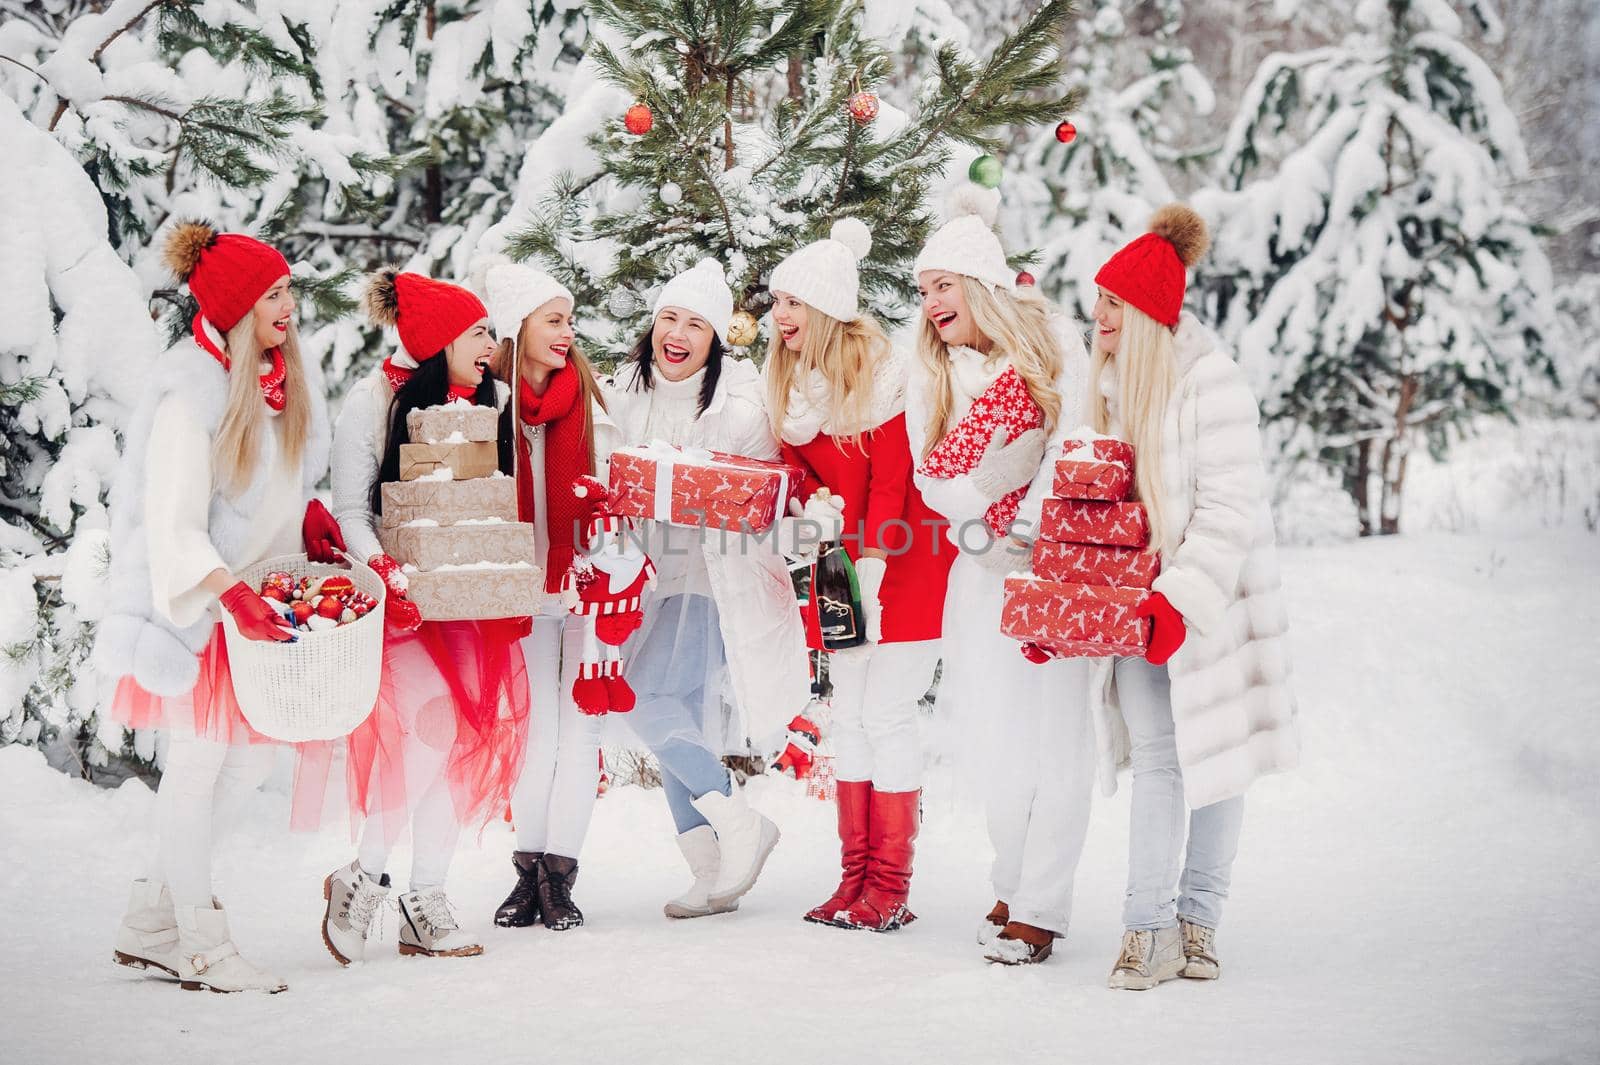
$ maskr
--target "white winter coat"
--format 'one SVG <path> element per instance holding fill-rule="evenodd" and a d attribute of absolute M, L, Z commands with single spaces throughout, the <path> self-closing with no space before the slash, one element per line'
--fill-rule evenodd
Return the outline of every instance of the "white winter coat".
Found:
<path fill-rule="evenodd" d="M 170 582 L 193 575 L 195 584 L 219 564 L 233 572 L 278 551 L 297 551 L 303 509 L 328 465 L 329 430 L 320 372 L 307 365 L 307 389 L 312 407 L 309 434 L 297 474 L 282 469 L 276 431 L 264 433 L 253 480 L 238 496 L 231 498 L 212 486 L 204 517 L 182 526 L 189 510 L 158 530 L 150 525 L 148 511 L 153 494 L 190 486 L 190 480 L 211 479 L 210 452 L 203 445 L 161 460 L 162 469 L 149 467 L 149 450 L 158 409 L 183 417 L 198 437 L 213 439 L 227 407 L 228 375 L 214 357 L 186 336 L 159 358 L 155 375 L 125 430 L 122 463 L 110 496 L 111 577 L 107 613 L 97 627 L 93 665 L 109 678 L 131 675 L 147 692 L 168 696 L 190 692 L 198 678 L 198 654 L 205 648 L 217 620 L 214 611 L 185 595 L 182 609 L 174 609 L 173 588 L 162 589 L 159 602 L 151 556 Z"/>
<path fill-rule="evenodd" d="M 750 547 L 737 536 L 727 537 L 728 551 L 721 550 L 719 535 L 708 536 L 702 549 L 728 662 L 726 700 L 739 711 L 741 722 L 730 738 L 760 743 L 776 737 L 810 700 L 808 655 L 803 626 L 787 565 L 770 537 Z M 760 374 L 750 361 L 724 356 L 718 385 L 709 404 L 694 424 L 686 445 L 762 459 L 776 459 L 780 451 L 766 412 Z M 607 408 L 621 447 L 650 443 L 644 438 L 652 393 L 644 388 L 635 365 L 629 364 L 601 384 Z"/>
<path fill-rule="evenodd" d="M 1177 383 L 1166 410 L 1162 449 L 1165 519 L 1184 531 L 1175 549 L 1163 552 L 1161 573 L 1153 584 L 1184 617 L 1188 633 L 1184 643 L 1168 662 L 1177 750 L 1189 806 L 1197 808 L 1241 794 L 1260 775 L 1293 768 L 1298 762 L 1297 708 L 1291 691 L 1287 628 L 1259 438 L 1257 405 L 1243 374 L 1215 336 L 1187 313 L 1176 330 Z M 1094 689 L 1102 729 L 1118 716 L 1109 660 L 1104 662 Z M 1102 780 L 1112 779 L 1104 761 Z"/>

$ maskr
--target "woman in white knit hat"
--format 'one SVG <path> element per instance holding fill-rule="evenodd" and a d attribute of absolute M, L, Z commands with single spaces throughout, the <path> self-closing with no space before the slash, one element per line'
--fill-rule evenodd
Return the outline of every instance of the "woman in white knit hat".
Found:
<path fill-rule="evenodd" d="M 913 266 L 923 305 L 917 368 L 907 392 L 907 426 L 919 465 L 915 481 L 932 507 L 951 522 L 950 538 L 961 548 L 949 575 L 943 626 L 943 670 L 938 698 L 960 750 L 978 768 L 995 858 L 991 873 L 997 901 L 980 926 L 979 940 L 987 959 L 1012 965 L 1041 962 L 1068 926 L 1075 869 L 1087 826 L 1093 773 L 1086 667 L 1081 660 L 1033 664 L 999 628 L 1005 574 L 1027 568 L 1026 536 L 1037 524 L 1062 438 L 1079 420 L 1086 356 L 1078 331 L 1030 287 L 1019 287 L 992 227 L 999 193 L 966 185 L 954 196 L 952 218 L 931 236 Z M 1033 421 L 1042 425 L 1006 443 L 998 430 L 968 471 L 954 476 L 931 476 L 926 459 L 983 395 L 1010 370 L 1022 381 Z M 994 537 L 984 518 L 992 506 L 1024 489 L 1010 536 Z"/>
<path fill-rule="evenodd" d="M 753 885 L 779 834 L 775 824 L 749 807 L 741 790 L 721 763 L 720 756 L 778 739 L 810 699 L 805 637 L 785 561 L 768 540 L 763 546 L 694 528 L 647 522 L 642 532 L 657 569 L 656 587 L 645 603 L 643 625 L 627 645 L 627 671 L 637 699 L 627 721 L 661 763 L 664 790 L 694 884 L 665 906 L 668 917 L 693 917 L 731 910 Z M 639 339 L 617 374 L 601 386 L 623 442 L 635 445 L 658 441 L 771 460 L 780 454 L 762 400 L 760 373 L 749 361 L 725 354 L 726 334 L 735 306 L 720 264 L 708 258 L 667 282 L 655 302 L 651 326 Z M 733 719 L 724 721 L 724 704 L 735 709 Z"/>
<path fill-rule="evenodd" d="M 768 411 L 787 460 L 807 471 L 807 490 L 824 487 L 842 504 L 843 546 L 857 569 L 869 643 L 832 654 L 829 661 L 842 876 L 832 896 L 805 915 L 810 922 L 888 932 L 916 919 L 907 904 L 919 818 L 923 759 L 917 717 L 918 701 L 934 684 L 946 579 L 955 551 L 939 537 L 933 513 L 912 483 L 912 456 L 905 417 L 905 384 L 912 359 L 893 348 L 876 320 L 860 312 L 858 263 L 871 248 L 871 235 L 862 221 L 846 218 L 834 224 L 828 238 L 806 245 L 780 263 L 769 279 L 774 329 L 766 364 Z"/>
<path fill-rule="evenodd" d="M 519 517 L 535 526 L 535 564 L 545 570 L 546 592 L 559 593 L 580 544 L 575 541 L 587 511 L 572 489 L 578 478 L 601 471 L 615 441 L 615 427 L 606 413 L 595 373 L 574 340 L 574 296 L 550 275 L 497 256 L 477 266 L 498 343 L 494 373 L 513 387 L 506 432 L 516 438 Z M 559 598 L 550 598 L 523 643 L 530 688 L 530 731 L 525 760 L 510 802 L 516 840 L 513 862 L 518 880 L 494 917 L 501 927 L 525 927 L 538 923 L 557 932 L 582 925 L 585 917 L 570 897 L 597 793 L 601 717 L 581 713 L 573 697 L 573 683 L 582 652 L 582 623 Z"/>

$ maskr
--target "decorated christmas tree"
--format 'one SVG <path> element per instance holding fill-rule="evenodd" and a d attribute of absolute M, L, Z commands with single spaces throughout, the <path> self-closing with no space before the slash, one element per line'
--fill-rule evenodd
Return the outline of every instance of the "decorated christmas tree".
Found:
<path fill-rule="evenodd" d="M 1271 56 L 1256 73 L 1219 156 L 1225 187 L 1196 197 L 1195 204 L 1216 223 L 1213 255 L 1201 265 L 1198 292 L 1208 314 L 1235 343 L 1269 418 L 1293 423 L 1300 457 L 1332 466 L 1355 501 L 1363 534 L 1397 532 L 1408 452 L 1420 442 L 1439 456 L 1474 416 L 1507 414 L 1525 389 L 1552 378 L 1553 285 L 1546 255 L 1527 216 L 1506 202 L 1501 188 L 1528 166 L 1516 116 L 1506 105 L 1498 76 L 1465 42 L 1464 11 L 1488 38 L 1500 32 L 1494 11 L 1482 0 L 1464 3 L 1364 0 L 1355 10 L 1361 32 L 1339 46 Z"/>
<path fill-rule="evenodd" d="M 876 94 L 890 72 L 890 55 L 864 31 L 861 3 L 842 0 L 718 0 L 701 4 L 605 0 L 588 8 L 597 25 L 569 98 L 571 111 L 529 150 L 517 207 L 481 244 L 550 268 L 576 293 L 587 338 L 604 349 L 620 349 L 646 322 L 655 290 L 671 275 L 707 255 L 722 262 L 737 297 L 736 342 L 750 343 L 769 300 L 763 282 L 773 266 L 798 245 L 822 236 L 838 218 L 857 217 L 872 230 L 872 249 L 861 270 L 864 301 L 881 317 L 898 320 L 915 288 L 906 268 L 929 229 L 931 195 L 951 181 L 945 171 L 957 146 L 997 153 L 1012 126 L 1059 122 L 1074 98 L 1061 90 L 1056 42 L 1072 10 L 1066 0 L 1048 0 L 982 59 L 949 42 L 940 48 L 906 110 Z M 973 176 L 992 185 L 1001 175 L 999 160 L 988 154 L 972 164 Z"/>

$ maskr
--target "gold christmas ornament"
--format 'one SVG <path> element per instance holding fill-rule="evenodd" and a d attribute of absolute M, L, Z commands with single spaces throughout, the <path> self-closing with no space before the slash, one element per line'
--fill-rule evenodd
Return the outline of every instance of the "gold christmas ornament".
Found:
<path fill-rule="evenodd" d="M 732 345 L 741 347 L 746 346 L 754 342 L 758 334 L 758 321 L 749 311 L 740 310 L 735 313 L 730 320 L 727 332 L 727 338 Z"/>

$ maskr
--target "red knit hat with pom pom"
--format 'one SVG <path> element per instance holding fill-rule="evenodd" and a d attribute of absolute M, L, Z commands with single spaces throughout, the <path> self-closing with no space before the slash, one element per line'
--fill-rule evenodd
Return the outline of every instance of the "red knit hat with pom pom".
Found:
<path fill-rule="evenodd" d="M 265 293 L 281 278 L 290 274 L 290 267 L 283 255 L 269 245 L 246 235 L 220 232 L 206 222 L 186 221 L 178 224 L 167 237 L 163 258 L 170 271 L 188 285 L 204 317 L 223 334 L 233 328 Z"/>
<path fill-rule="evenodd" d="M 1175 327 L 1178 323 L 1186 288 L 1186 272 L 1203 255 L 1210 243 L 1206 224 L 1195 211 L 1183 204 L 1169 204 L 1157 211 L 1150 221 L 1148 232 L 1135 239 L 1112 256 L 1096 274 L 1095 283 L 1164 325 Z"/>
<path fill-rule="evenodd" d="M 479 321 L 488 317 L 488 312 L 479 298 L 467 289 L 418 274 L 386 268 L 377 272 L 370 278 L 365 291 L 366 310 L 375 323 L 396 327 L 402 345 L 413 358 L 421 362 L 441 353 L 449 344 Z"/>

